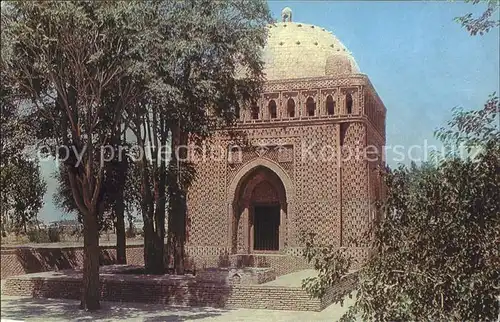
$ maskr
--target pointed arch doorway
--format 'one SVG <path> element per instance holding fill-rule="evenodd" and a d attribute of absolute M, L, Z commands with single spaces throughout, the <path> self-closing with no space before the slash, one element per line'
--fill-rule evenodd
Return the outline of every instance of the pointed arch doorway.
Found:
<path fill-rule="evenodd" d="M 232 252 L 241 254 L 254 253 L 277 252 L 284 249 L 286 244 L 287 202 L 285 186 L 279 176 L 269 168 L 265 166 L 256 166 L 243 175 L 236 186 L 233 204 L 232 229 Z"/>

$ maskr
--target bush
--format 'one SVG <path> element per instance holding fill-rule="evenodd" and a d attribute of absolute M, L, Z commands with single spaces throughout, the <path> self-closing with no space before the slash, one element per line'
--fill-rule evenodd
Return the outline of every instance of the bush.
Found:
<path fill-rule="evenodd" d="M 49 242 L 60 242 L 61 240 L 61 230 L 57 227 L 49 227 L 48 230 L 48 236 Z"/>
<path fill-rule="evenodd" d="M 137 234 L 135 227 L 129 227 L 126 232 L 126 238 L 135 238 Z"/>
<path fill-rule="evenodd" d="M 50 242 L 49 238 L 49 234 L 48 234 L 46 229 L 34 229 L 27 232 L 27 235 L 29 242 L 36 243 L 46 243 Z"/>

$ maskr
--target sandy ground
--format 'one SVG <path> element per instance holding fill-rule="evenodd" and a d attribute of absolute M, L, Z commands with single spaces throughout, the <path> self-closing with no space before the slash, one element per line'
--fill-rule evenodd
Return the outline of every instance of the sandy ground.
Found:
<path fill-rule="evenodd" d="M 155 305 L 128 303 L 102 302 L 101 310 L 91 313 L 79 310 L 78 306 L 79 302 L 71 300 L 45 299 L 36 299 L 20 297 L 12 297 L 2 296 L 1 303 L 1 321 L 13 320 L 18 321 L 149 321 L 187 321 L 191 320 L 204 321 L 224 321 L 228 322 L 237 321 L 326 321 L 330 322 L 338 319 L 347 309 L 347 305 L 352 304 L 353 300 L 346 302 L 343 307 L 339 305 L 332 305 L 321 312 L 305 312 L 241 309 L 229 310 L 210 308 L 196 308 L 172 307 L 161 305 Z"/>

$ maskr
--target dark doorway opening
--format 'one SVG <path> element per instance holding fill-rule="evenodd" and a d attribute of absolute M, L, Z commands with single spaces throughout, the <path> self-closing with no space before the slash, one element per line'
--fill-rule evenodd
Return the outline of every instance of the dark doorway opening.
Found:
<path fill-rule="evenodd" d="M 254 250 L 279 250 L 279 236 L 280 214 L 280 205 L 266 205 L 264 206 L 254 206 Z"/>

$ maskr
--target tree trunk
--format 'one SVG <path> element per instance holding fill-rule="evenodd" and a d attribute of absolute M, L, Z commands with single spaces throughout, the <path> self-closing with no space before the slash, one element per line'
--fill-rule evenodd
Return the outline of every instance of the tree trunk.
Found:
<path fill-rule="evenodd" d="M 185 274 L 185 251 L 184 246 L 185 246 L 186 216 L 185 194 L 178 185 L 176 188 L 177 190 L 176 196 L 174 200 L 172 200 L 172 213 L 173 217 L 172 224 L 172 248 L 174 260 L 174 267 L 176 275 L 181 275 Z"/>
<path fill-rule="evenodd" d="M 144 224 L 143 228 L 144 240 L 144 260 L 145 268 L 146 272 L 150 273 L 154 270 L 155 262 L 154 257 L 155 259 L 154 235 L 154 229 L 152 219 L 148 209 L 142 209 L 143 215 L 143 220 Z"/>
<path fill-rule="evenodd" d="M 134 226 L 132 217 L 129 214 L 128 221 L 129 226 L 128 228 L 129 236 L 134 236 L 135 238 L 135 228 Z"/>
<path fill-rule="evenodd" d="M 163 243 L 159 241 L 159 239 L 155 231 L 154 222 L 153 218 L 154 215 L 152 210 L 146 210 L 147 215 L 143 217 L 144 219 L 144 255 L 145 271 L 150 274 L 160 275 L 165 273 L 163 263 Z"/>
<path fill-rule="evenodd" d="M 83 291 L 82 291 L 80 308 L 87 310 L 96 310 L 100 308 L 100 294 L 99 271 L 99 257 L 100 253 L 99 244 L 99 235 L 98 214 L 96 209 L 92 212 L 84 215 L 84 227 L 85 231 L 84 238 L 84 253 L 83 276 Z"/>
<path fill-rule="evenodd" d="M 181 236 L 178 236 L 174 238 L 174 264 L 175 274 L 180 275 L 184 275 L 185 273 L 185 264 L 184 260 L 185 256 L 184 251 L 184 242 L 182 238 L 178 238 Z"/>
<path fill-rule="evenodd" d="M 187 157 L 187 151 L 183 148 L 176 153 L 177 146 L 187 146 L 187 135 L 181 132 L 179 124 L 172 133 L 172 138 L 171 142 L 173 154 L 172 152 L 171 162 L 175 162 L 175 170 L 169 181 L 169 201 L 170 205 L 169 220 L 169 236 L 170 248 L 173 253 L 174 265 L 174 270 L 177 275 L 183 275 L 185 272 L 185 245 L 186 219 L 187 211 L 185 198 L 186 194 L 185 187 L 182 186 L 182 169 L 184 161 Z M 177 155 L 180 159 L 177 160 Z"/>
<path fill-rule="evenodd" d="M 115 181 L 117 185 L 114 203 L 114 212 L 116 220 L 116 248 L 117 264 L 126 264 L 126 242 L 125 219 L 125 206 L 124 195 L 125 185 L 127 184 L 128 166 L 128 157 L 124 154 L 122 150 L 118 148 L 115 150 L 117 153 L 118 159 L 113 161 L 112 165 L 114 168 Z M 121 136 L 118 132 L 114 140 L 117 147 L 123 146 L 126 141 L 125 130 L 123 140 L 121 140 Z M 121 123 L 118 128 L 122 128 Z"/>
<path fill-rule="evenodd" d="M 160 274 L 164 274 L 165 270 L 165 266 L 164 249 L 165 248 L 164 241 L 165 231 L 164 233 L 165 220 L 164 209 L 162 214 L 158 212 L 161 212 L 157 203 L 157 210 L 155 216 L 155 222 L 156 230 L 154 234 L 155 250 L 155 267 L 154 271 Z"/>
<path fill-rule="evenodd" d="M 117 264 L 126 264 L 126 243 L 125 220 L 124 218 L 125 214 L 125 203 L 124 205 L 123 194 L 120 198 L 120 195 L 115 202 L 116 230 L 116 248 Z"/>
<path fill-rule="evenodd" d="M 144 241 L 144 257 L 145 271 L 150 274 L 159 274 L 156 270 L 157 257 L 155 236 L 154 229 L 154 202 L 150 187 L 150 181 L 152 176 L 154 176 L 148 168 L 148 163 L 144 154 L 141 161 L 141 208 L 144 226 L 143 225 Z M 141 139 L 139 145 L 145 149 L 145 143 L 144 145 Z"/>
<path fill-rule="evenodd" d="M 166 198 L 166 168 L 163 160 L 159 169 L 158 180 L 158 184 L 155 190 L 156 190 L 155 202 L 156 206 L 155 213 L 155 224 L 156 228 L 155 237 L 156 245 L 155 245 L 157 257 L 156 259 L 156 263 L 158 271 L 165 272 L 165 228 Z"/>

